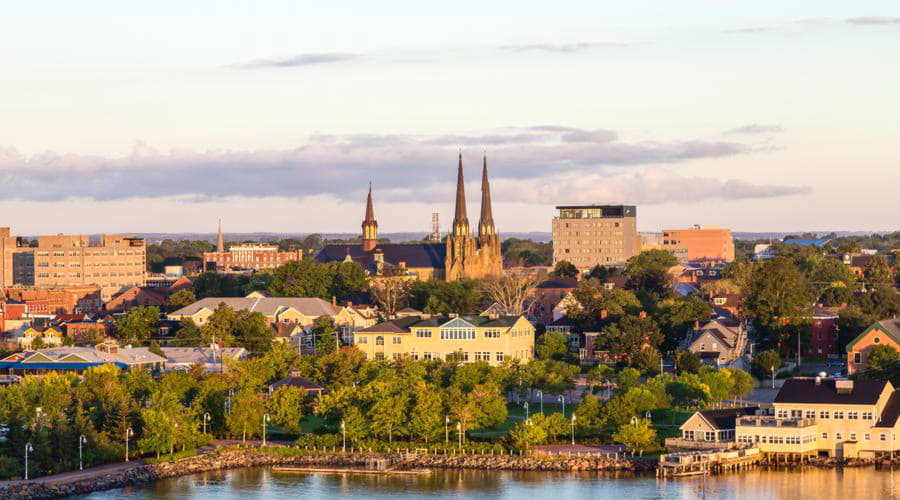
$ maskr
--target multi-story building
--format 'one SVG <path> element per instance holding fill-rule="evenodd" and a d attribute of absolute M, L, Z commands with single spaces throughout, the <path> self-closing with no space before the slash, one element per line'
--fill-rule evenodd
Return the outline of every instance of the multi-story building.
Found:
<path fill-rule="evenodd" d="M 486 362 L 497 366 L 507 359 L 516 359 L 526 362 L 533 358 L 535 335 L 535 329 L 525 316 L 465 316 L 457 317 L 424 315 L 403 317 L 386 321 L 365 329 L 355 332 L 355 345 L 366 354 L 367 358 L 377 360 L 396 360 L 407 358 L 414 360 L 438 360 L 457 359 L 463 362 Z"/>
<path fill-rule="evenodd" d="M 29 243 L 20 237 L 12 236 L 9 227 L 0 227 L 0 286 L 7 287 L 17 284 L 33 284 L 34 276 L 34 260 L 33 250 L 29 247 Z"/>
<path fill-rule="evenodd" d="M 844 458 L 870 458 L 900 450 L 900 443 L 896 435 L 900 413 L 900 391 L 896 391 L 889 381 L 861 379 L 855 380 L 817 378 L 794 378 L 786 380 L 775 399 L 773 415 L 764 416 L 746 416 L 738 418 L 736 426 L 736 443 L 757 445 L 761 452 L 788 460 L 798 461 L 806 457 L 821 456 Z"/>
<path fill-rule="evenodd" d="M 710 261 L 719 261 L 730 262 L 734 260 L 734 244 L 730 229 L 707 227 L 701 227 L 695 224 L 691 229 L 663 229 L 661 249 L 672 251 L 681 262 Z"/>
<path fill-rule="evenodd" d="M 302 249 L 284 252 L 280 251 L 278 245 L 261 243 L 246 243 L 230 246 L 227 252 L 225 249 L 221 223 L 219 223 L 217 247 L 216 252 L 203 252 L 203 272 L 225 272 L 239 270 L 251 270 L 274 269 L 288 262 L 302 260 Z"/>
<path fill-rule="evenodd" d="M 103 304 L 101 297 L 101 287 L 96 285 L 79 285 L 58 288 L 18 287 L 5 288 L 4 293 L 9 301 L 26 303 L 47 302 L 46 314 L 55 314 L 64 313 L 75 314 L 79 313 L 90 314 L 98 312 Z"/>
<path fill-rule="evenodd" d="M 564 205 L 556 207 L 559 213 L 552 222 L 553 256 L 554 264 L 567 260 L 583 272 L 597 265 L 608 266 L 622 266 L 630 258 L 640 252 L 640 240 L 636 228 L 636 207 L 632 205 Z"/>

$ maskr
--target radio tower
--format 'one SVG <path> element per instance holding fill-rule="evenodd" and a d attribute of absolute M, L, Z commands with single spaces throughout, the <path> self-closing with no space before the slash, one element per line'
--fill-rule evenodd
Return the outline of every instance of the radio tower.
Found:
<path fill-rule="evenodd" d="M 432 232 L 429 239 L 433 242 L 440 242 L 441 237 L 440 236 L 439 213 L 435 212 L 432 215 Z"/>

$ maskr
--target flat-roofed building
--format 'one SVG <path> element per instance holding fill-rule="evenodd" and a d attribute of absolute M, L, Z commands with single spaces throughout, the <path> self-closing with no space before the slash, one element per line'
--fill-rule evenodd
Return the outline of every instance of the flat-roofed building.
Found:
<path fill-rule="evenodd" d="M 576 266 L 579 270 L 586 271 L 597 265 L 608 266 L 623 266 L 628 259 L 640 252 L 640 240 L 636 228 L 636 206 L 630 205 L 562 205 L 556 207 L 559 212 L 552 222 L 553 254 L 553 262 L 567 261 Z"/>
<path fill-rule="evenodd" d="M 662 235 L 662 242 L 661 249 L 672 251 L 681 262 L 706 261 L 719 261 L 730 262 L 734 260 L 734 246 L 732 234 L 729 229 L 710 227 L 703 227 L 696 225 L 687 229 L 664 229 Z"/>
<path fill-rule="evenodd" d="M 525 363 L 533 358 L 535 329 L 525 316 L 467 316 L 457 317 L 424 315 L 404 317 L 386 321 L 354 333 L 355 344 L 371 360 L 398 360 L 406 358 L 414 360 L 447 360 L 457 356 L 461 362 L 485 362 L 497 366 L 507 359 L 517 359 Z"/>
<path fill-rule="evenodd" d="M 218 252 L 205 252 L 203 256 L 203 266 L 204 272 L 211 271 L 252 270 L 274 269 L 288 262 L 302 260 L 302 250 L 282 252 L 276 244 L 247 243 L 231 246 L 228 251 Z"/>

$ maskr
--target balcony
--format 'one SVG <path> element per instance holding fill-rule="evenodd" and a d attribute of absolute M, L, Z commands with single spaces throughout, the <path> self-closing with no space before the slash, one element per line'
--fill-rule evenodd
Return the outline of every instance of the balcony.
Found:
<path fill-rule="evenodd" d="M 738 426 L 768 428 L 803 428 L 815 425 L 815 419 L 805 419 L 801 418 L 781 419 L 769 416 L 766 417 L 752 416 L 738 418 Z"/>
<path fill-rule="evenodd" d="M 691 440 L 680 438 L 665 438 L 665 447 L 672 449 L 712 450 L 724 450 L 736 447 L 738 444 L 734 441 L 713 441 Z"/>

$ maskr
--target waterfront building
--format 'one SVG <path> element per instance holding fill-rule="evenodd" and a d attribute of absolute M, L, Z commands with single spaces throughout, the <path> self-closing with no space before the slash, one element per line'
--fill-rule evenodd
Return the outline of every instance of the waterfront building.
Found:
<path fill-rule="evenodd" d="M 256 271 L 266 269 L 274 269 L 288 262 L 302 260 L 302 249 L 284 252 L 280 251 L 278 245 L 262 243 L 244 243 L 230 246 L 228 250 L 225 250 L 221 222 L 219 222 L 217 248 L 215 252 L 203 252 L 203 272 Z"/>
<path fill-rule="evenodd" d="M 677 438 L 667 438 L 664 443 L 668 449 L 727 449 L 735 446 L 735 435 L 737 418 L 748 415 L 755 415 L 759 408 L 754 406 L 735 408 L 697 411 L 680 426 L 681 436 Z"/>
<path fill-rule="evenodd" d="M 496 230 L 492 214 L 492 207 L 486 157 L 483 162 L 481 196 L 481 212 L 476 235 L 471 234 L 467 214 L 462 159 L 460 154 L 458 167 L 455 212 L 451 232 L 447 236 L 445 243 L 412 243 L 400 244 L 382 243 L 378 241 L 378 224 L 375 218 L 371 186 L 367 197 L 365 215 L 362 225 L 362 238 L 360 244 L 337 244 L 327 245 L 314 257 L 320 262 L 355 262 L 361 265 L 374 277 L 384 273 L 386 267 L 402 275 L 421 280 L 434 279 L 452 281 L 464 279 L 477 279 L 501 275 L 503 270 L 500 237 Z"/>
<path fill-rule="evenodd" d="M 58 347 L 15 353 L 0 360 L 0 373 L 10 375 L 40 375 L 52 372 L 72 372 L 81 373 L 92 367 L 111 364 L 123 370 L 141 369 L 161 369 L 165 363 L 165 359 L 149 351 L 149 348 L 120 347 L 114 343 L 101 343 L 94 347 Z"/>
<path fill-rule="evenodd" d="M 735 254 L 733 238 L 730 229 L 710 227 L 702 227 L 696 225 L 687 229 L 663 229 L 661 249 L 672 251 L 680 262 L 705 261 L 709 260 L 729 262 L 734 260 Z"/>
<path fill-rule="evenodd" d="M 421 315 L 392 319 L 355 332 L 355 344 L 371 360 L 398 360 L 407 358 L 414 360 L 446 360 L 456 358 L 463 362 L 486 362 L 497 366 L 507 359 L 515 359 L 526 362 L 533 358 L 535 329 L 525 316 L 439 316 Z"/>
<path fill-rule="evenodd" d="M 582 271 L 587 271 L 597 265 L 608 266 L 624 266 L 628 259 L 640 252 L 640 238 L 636 229 L 636 207 L 632 205 L 563 205 L 555 207 L 560 213 L 552 221 L 553 257 L 554 265 L 561 261 L 568 261 Z"/>
<path fill-rule="evenodd" d="M 900 319 L 896 318 L 876 321 L 846 346 L 847 360 L 847 370 L 849 375 L 868 369 L 868 356 L 872 349 L 879 345 L 886 345 L 900 352 Z"/>

